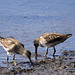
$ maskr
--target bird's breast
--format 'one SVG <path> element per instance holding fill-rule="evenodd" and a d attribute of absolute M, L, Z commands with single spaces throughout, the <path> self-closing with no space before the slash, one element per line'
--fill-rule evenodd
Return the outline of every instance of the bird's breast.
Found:
<path fill-rule="evenodd" d="M 41 35 L 39 42 L 39 43 L 41 47 L 45 47 L 47 42 Z"/>

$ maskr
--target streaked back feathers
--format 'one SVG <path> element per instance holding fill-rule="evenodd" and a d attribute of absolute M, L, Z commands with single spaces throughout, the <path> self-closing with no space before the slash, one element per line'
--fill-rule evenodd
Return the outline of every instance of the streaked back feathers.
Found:
<path fill-rule="evenodd" d="M 42 43 L 43 44 L 46 43 L 44 44 L 54 43 L 52 44 L 56 43 L 58 44 L 63 42 L 68 38 L 72 36 L 72 34 L 66 34 L 64 35 L 56 33 L 46 33 L 42 34 L 39 38 L 34 39 L 33 43 L 35 47 L 36 46 L 40 46 L 39 45 L 43 47 Z M 57 44 L 55 44 L 55 45 L 56 45 Z"/>

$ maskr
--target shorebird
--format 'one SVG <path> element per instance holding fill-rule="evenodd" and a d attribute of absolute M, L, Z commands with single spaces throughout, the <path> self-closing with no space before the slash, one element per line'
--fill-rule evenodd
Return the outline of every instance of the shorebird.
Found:
<path fill-rule="evenodd" d="M 44 56 L 46 56 L 48 53 L 48 49 L 49 47 L 53 47 L 54 50 L 53 57 L 55 57 L 55 53 L 56 51 L 55 47 L 58 43 L 59 44 L 63 42 L 68 38 L 72 36 L 72 34 L 66 34 L 64 35 L 56 33 L 46 33 L 42 34 L 39 38 L 35 38 L 33 42 L 33 43 L 35 47 L 35 59 L 37 59 L 37 50 L 38 46 L 45 47 L 46 48 L 46 52 Z"/>
<path fill-rule="evenodd" d="M 0 36 L 0 43 L 3 48 L 4 48 L 7 53 L 7 64 L 8 66 L 9 55 L 13 55 L 11 54 L 15 55 L 13 57 L 13 60 L 16 66 L 15 57 L 16 54 L 18 54 L 22 55 L 28 58 L 31 63 L 32 64 L 33 64 L 31 58 L 31 52 L 28 50 L 24 49 L 24 45 L 19 41 L 14 38 L 5 38 Z"/>

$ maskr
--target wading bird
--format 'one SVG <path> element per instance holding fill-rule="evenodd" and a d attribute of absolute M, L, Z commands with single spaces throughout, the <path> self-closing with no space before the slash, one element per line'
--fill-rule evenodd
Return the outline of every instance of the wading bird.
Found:
<path fill-rule="evenodd" d="M 22 55 L 28 58 L 31 63 L 32 64 L 33 64 L 31 58 L 31 52 L 28 50 L 24 49 L 24 45 L 19 41 L 14 38 L 5 38 L 0 36 L 0 43 L 2 47 L 6 50 L 7 54 L 7 64 L 8 66 L 9 55 L 13 55 L 11 54 L 15 55 L 13 57 L 13 60 L 16 66 L 15 57 L 16 54 L 18 54 Z"/>
<path fill-rule="evenodd" d="M 48 53 L 48 49 L 49 47 L 53 47 L 54 50 L 53 57 L 55 57 L 55 53 L 56 51 L 55 46 L 58 44 L 63 42 L 68 38 L 72 36 L 72 34 L 66 34 L 64 35 L 56 33 L 46 33 L 42 34 L 39 38 L 35 38 L 33 42 L 33 43 L 35 47 L 35 59 L 37 59 L 37 50 L 38 46 L 45 47 L 46 49 L 45 57 Z"/>

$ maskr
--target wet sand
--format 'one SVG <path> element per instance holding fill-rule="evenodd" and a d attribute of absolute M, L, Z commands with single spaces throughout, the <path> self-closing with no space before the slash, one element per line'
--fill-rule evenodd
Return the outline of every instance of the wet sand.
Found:
<path fill-rule="evenodd" d="M 7 74 L 11 75 L 9 74 L 20 75 L 75 75 L 75 51 L 63 51 L 62 54 L 62 56 L 57 56 L 55 57 L 57 58 L 53 59 L 49 57 L 47 57 L 49 58 L 45 57 L 42 59 L 38 59 L 37 61 L 33 61 L 34 63 L 34 67 L 30 65 L 30 68 L 29 69 L 23 68 L 21 67 L 23 66 L 19 67 L 20 66 L 17 67 L 13 65 L 13 68 L 11 69 L 9 69 L 5 67 L 0 67 L 0 74 L 5 74 L 9 75 Z M 25 64 L 25 62 L 21 62 L 18 64 Z M 12 65 L 12 62 L 11 63 Z"/>

